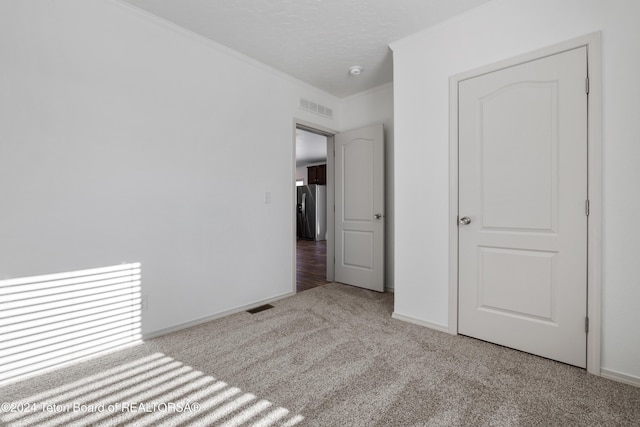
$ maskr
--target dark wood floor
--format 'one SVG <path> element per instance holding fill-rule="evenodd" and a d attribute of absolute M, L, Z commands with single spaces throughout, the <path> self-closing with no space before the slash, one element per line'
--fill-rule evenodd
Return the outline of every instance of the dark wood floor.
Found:
<path fill-rule="evenodd" d="M 326 241 L 314 241 L 297 239 L 296 271 L 297 285 L 297 292 L 299 292 L 323 285 L 327 283 L 326 278 Z"/>

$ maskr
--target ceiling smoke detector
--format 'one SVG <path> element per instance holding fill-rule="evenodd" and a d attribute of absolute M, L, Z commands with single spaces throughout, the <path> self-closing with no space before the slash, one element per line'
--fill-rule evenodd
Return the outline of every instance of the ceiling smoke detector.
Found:
<path fill-rule="evenodd" d="M 354 65 L 349 68 L 349 74 L 352 76 L 356 76 L 360 75 L 362 71 L 362 67 L 360 66 Z"/>

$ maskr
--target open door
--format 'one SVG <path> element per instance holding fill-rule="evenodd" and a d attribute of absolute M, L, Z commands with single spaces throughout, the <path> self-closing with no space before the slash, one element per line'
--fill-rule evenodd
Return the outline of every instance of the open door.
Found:
<path fill-rule="evenodd" d="M 340 133 L 335 136 L 335 281 L 368 289 L 383 292 L 384 286 L 384 144 L 382 123 Z"/>

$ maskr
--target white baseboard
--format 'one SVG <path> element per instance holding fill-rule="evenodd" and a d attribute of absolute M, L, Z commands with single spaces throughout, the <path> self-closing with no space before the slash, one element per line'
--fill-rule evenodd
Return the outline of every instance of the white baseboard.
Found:
<path fill-rule="evenodd" d="M 610 370 L 602 368 L 600 374 L 602 377 L 623 383 L 638 387 L 640 387 L 640 377 L 633 376 Z"/>
<path fill-rule="evenodd" d="M 447 326 L 441 325 L 418 319 L 408 316 L 399 314 L 395 312 L 392 314 L 392 318 L 425 327 L 449 334 L 456 335 L 456 333 L 452 333 Z"/>
<path fill-rule="evenodd" d="M 192 327 L 206 322 L 224 317 L 244 311 L 288 297 L 295 295 L 297 292 L 289 292 L 280 295 L 235 308 L 221 312 L 208 316 L 183 323 L 167 328 L 146 333 L 143 334 L 142 339 L 147 340 Z"/>

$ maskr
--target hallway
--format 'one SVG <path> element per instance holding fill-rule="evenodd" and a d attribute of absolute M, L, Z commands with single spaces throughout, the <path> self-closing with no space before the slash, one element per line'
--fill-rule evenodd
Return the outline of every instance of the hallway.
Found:
<path fill-rule="evenodd" d="M 326 284 L 326 241 L 315 241 L 298 239 L 296 246 L 296 290 L 299 292 L 317 287 Z"/>

